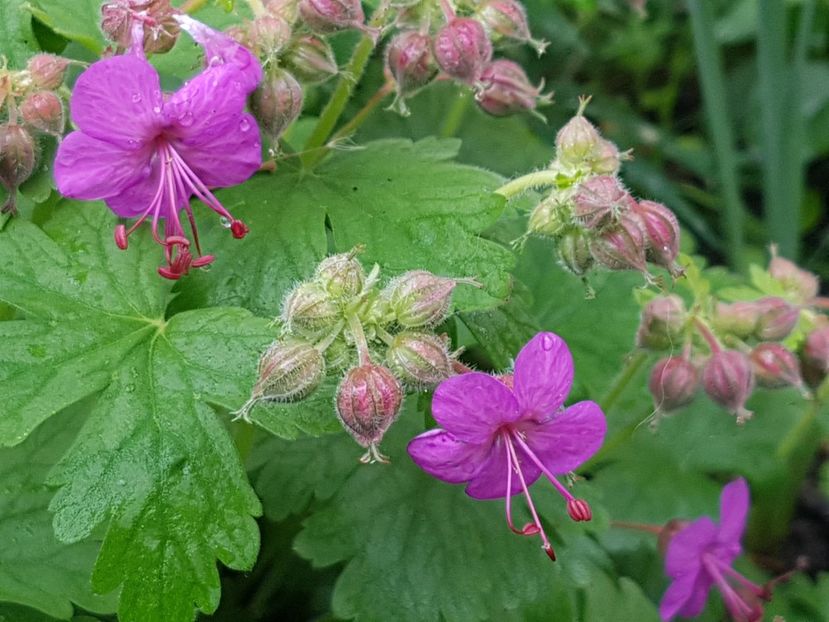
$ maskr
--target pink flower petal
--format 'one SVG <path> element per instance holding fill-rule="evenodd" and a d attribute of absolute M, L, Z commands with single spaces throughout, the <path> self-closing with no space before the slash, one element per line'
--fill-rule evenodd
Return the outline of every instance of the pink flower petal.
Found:
<path fill-rule="evenodd" d="M 678 615 L 689 615 L 684 612 L 688 609 L 695 609 L 699 604 L 700 597 L 702 593 L 702 603 L 697 612 L 690 615 L 697 615 L 704 606 L 708 591 L 697 590 L 697 582 L 702 572 L 687 574 L 673 581 L 664 594 L 659 606 L 660 616 L 663 621 L 667 622 Z"/>
<path fill-rule="evenodd" d="M 720 498 L 720 525 L 718 537 L 719 543 L 735 545 L 738 553 L 740 549 L 740 542 L 744 533 L 749 509 L 749 491 L 747 483 L 742 477 L 731 482 L 723 488 Z"/>
<path fill-rule="evenodd" d="M 69 134 L 60 144 L 54 161 L 54 176 L 58 190 L 65 196 L 78 199 L 90 200 L 106 198 L 117 194 L 146 176 L 146 170 L 151 154 L 150 148 L 126 149 L 117 145 L 91 137 L 82 132 L 76 131 Z"/>
<path fill-rule="evenodd" d="M 435 429 L 424 433 L 414 438 L 409 444 L 407 450 L 413 460 L 418 466 L 431 475 L 449 483 L 460 483 L 469 481 L 477 471 L 488 454 L 486 446 L 474 445 L 457 440 L 452 434 L 440 429 Z"/>
<path fill-rule="evenodd" d="M 444 428 L 460 440 L 475 444 L 491 443 L 499 426 L 504 423 L 515 421 L 519 413 L 517 403 L 511 391 L 501 382 L 489 375 L 477 371 L 451 377 L 440 384 L 435 391 L 432 403 L 432 413 L 436 421 Z"/>
<path fill-rule="evenodd" d="M 516 427 L 525 433 L 527 444 L 552 474 L 561 474 L 574 470 L 596 453 L 602 445 L 606 431 L 606 419 L 599 406 L 592 401 L 582 401 L 569 407 L 562 412 L 554 415 L 541 423 L 529 422 L 521 422 Z"/>
<path fill-rule="evenodd" d="M 538 334 L 523 347 L 516 359 L 514 373 L 514 392 L 523 413 L 521 418 L 538 418 L 555 412 L 564 402 L 571 389 L 573 380 L 573 359 L 566 344 L 558 335 L 547 332 Z"/>
<path fill-rule="evenodd" d="M 158 158 L 154 158 L 149 167 L 144 167 L 143 176 L 132 185 L 115 195 L 105 199 L 108 206 L 114 213 L 123 218 L 132 218 L 143 214 L 148 208 L 155 197 L 160 181 L 160 167 Z M 162 206 L 161 214 L 162 218 L 170 206 Z"/>
<path fill-rule="evenodd" d="M 708 574 L 702 571 L 697 573 L 688 598 L 682 607 L 679 611 L 679 615 L 688 618 L 693 618 L 699 615 L 703 610 L 711 588 L 714 582 Z"/>
<path fill-rule="evenodd" d="M 505 497 L 507 492 L 507 469 L 508 462 L 503 437 L 499 436 L 491 445 L 488 454 L 482 462 L 480 467 L 464 491 L 470 496 L 477 499 L 493 499 Z M 538 479 L 541 473 L 540 469 L 528 458 L 520 447 L 515 446 L 524 479 L 528 487 Z M 521 481 L 517 473 L 513 470 L 510 494 L 515 495 L 522 490 Z"/>
<path fill-rule="evenodd" d="M 162 96 L 158 75 L 155 70 L 147 61 L 132 54 L 116 56 L 96 62 L 80 75 L 73 89 L 70 106 L 72 120 L 84 133 L 97 139 L 115 144 L 127 149 L 135 149 L 156 137 L 163 122 L 162 111 Z"/>
<path fill-rule="evenodd" d="M 696 573 L 702 565 L 702 554 L 707 547 L 716 541 L 718 528 L 709 517 L 703 516 L 688 525 L 673 536 L 669 543 L 665 558 L 666 573 L 673 578 L 677 578 L 689 573 Z"/>

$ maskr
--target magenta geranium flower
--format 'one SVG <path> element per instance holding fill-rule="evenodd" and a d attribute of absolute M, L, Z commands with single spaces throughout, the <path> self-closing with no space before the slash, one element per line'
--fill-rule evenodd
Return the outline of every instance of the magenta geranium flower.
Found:
<path fill-rule="evenodd" d="M 483 373 L 473 372 L 451 377 L 436 389 L 432 404 L 433 416 L 443 429 L 430 430 L 409 442 L 408 451 L 414 461 L 426 472 L 448 483 L 466 483 L 466 494 L 478 499 L 505 498 L 506 519 L 511 530 L 522 535 L 540 534 L 545 552 L 554 560 L 555 555 L 529 493 L 529 486 L 543 474 L 567 501 L 568 513 L 575 520 L 590 520 L 590 506 L 583 500 L 575 498 L 555 477 L 572 471 L 594 454 L 602 444 L 606 429 L 605 417 L 597 404 L 587 400 L 563 409 L 563 403 L 571 388 L 573 379 L 573 361 L 566 343 L 554 333 L 540 333 L 527 343 L 517 357 L 513 374 L 498 378 Z M 514 526 L 511 510 L 511 496 L 523 492 L 533 521 L 519 530 Z"/>
<path fill-rule="evenodd" d="M 55 180 L 62 195 L 85 200 L 103 199 L 117 216 L 138 219 L 127 229 L 123 224 L 115 228 L 116 245 L 125 250 L 130 233 L 150 217 L 154 239 L 164 246 L 166 263 L 157 270 L 166 278 L 177 279 L 191 268 L 209 264 L 214 257 L 202 254 L 190 202 L 193 195 L 220 215 L 235 238 L 243 238 L 248 228 L 232 216 L 213 194 L 211 188 L 232 186 L 247 180 L 261 165 L 261 147 L 257 123 L 245 110 L 246 99 L 262 78 L 262 68 L 251 52 L 226 36 L 186 16 L 176 16 L 180 24 L 205 50 L 206 68 L 173 94 L 162 94 L 158 73 L 143 55 L 143 28 L 139 22 L 133 30 L 133 45 L 129 53 L 95 62 L 77 79 L 70 102 L 71 116 L 77 129 L 62 141 L 55 160 Z M 187 217 L 198 257 L 194 259 L 181 220 L 182 209 Z M 159 223 L 164 221 L 164 231 L 159 233 Z"/>
<path fill-rule="evenodd" d="M 665 558 L 666 572 L 673 581 L 664 595 L 660 605 L 660 615 L 666 622 L 677 616 L 694 617 L 702 612 L 711 587 L 715 584 L 723 596 L 726 607 L 733 619 L 739 622 L 754 622 L 762 619 L 763 612 L 762 601 L 770 598 L 770 588 L 756 585 L 732 568 L 732 564 L 742 551 L 741 539 L 744 532 L 749 508 L 749 491 L 746 481 L 740 478 L 725 486 L 720 496 L 720 523 L 716 524 L 711 518 L 704 516 L 688 524 L 674 535 L 669 542 Z"/>

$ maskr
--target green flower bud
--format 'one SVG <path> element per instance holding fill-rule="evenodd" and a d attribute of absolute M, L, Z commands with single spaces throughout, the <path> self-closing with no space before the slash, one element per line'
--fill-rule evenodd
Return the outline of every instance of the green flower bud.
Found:
<path fill-rule="evenodd" d="M 390 368 L 406 382 L 416 387 L 432 387 L 449 377 L 452 373 L 452 362 L 445 340 L 433 334 L 407 331 L 396 335 L 387 352 L 387 358 Z"/>
<path fill-rule="evenodd" d="M 356 250 L 352 252 L 334 255 L 326 258 L 318 265 L 315 275 L 316 279 L 327 293 L 336 299 L 356 297 L 362 290 L 365 283 L 366 276 L 362 264 L 355 258 Z"/>
<path fill-rule="evenodd" d="M 341 317 L 340 311 L 335 303 L 319 284 L 306 282 L 299 285 L 287 295 L 283 303 L 281 318 L 289 333 L 296 332 L 309 335 L 315 335 L 333 326 Z"/>

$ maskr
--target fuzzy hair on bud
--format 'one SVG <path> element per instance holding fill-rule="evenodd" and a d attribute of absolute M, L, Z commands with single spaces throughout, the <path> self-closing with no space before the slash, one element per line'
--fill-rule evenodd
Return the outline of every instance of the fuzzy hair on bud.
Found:
<path fill-rule="evenodd" d="M 659 360 L 652 370 L 648 386 L 652 396 L 655 408 L 662 412 L 669 412 L 680 408 L 693 401 L 699 383 L 699 379 L 697 371 L 693 364 L 685 357 L 670 357 Z"/>
<path fill-rule="evenodd" d="M 620 153 L 616 145 L 607 139 L 600 138 L 598 146 L 595 150 L 593 160 L 590 162 L 591 170 L 595 175 L 616 175 L 620 170 L 622 160 L 631 158 L 629 153 Z"/>
<path fill-rule="evenodd" d="M 37 91 L 27 96 L 20 105 L 20 113 L 23 120 L 26 124 L 38 130 L 57 136 L 62 135 L 64 129 L 65 121 L 63 104 L 59 97 L 52 91 Z"/>
<path fill-rule="evenodd" d="M 583 232 L 576 229 L 572 229 L 559 237 L 556 246 L 556 251 L 559 262 L 564 268 L 576 276 L 583 277 L 591 270 L 594 264 L 594 258 L 590 251 L 590 246 L 587 238 Z"/>
<path fill-rule="evenodd" d="M 332 48 L 326 40 L 313 34 L 308 34 L 299 37 L 294 41 L 287 55 L 286 63 L 291 71 L 300 81 L 310 84 L 321 83 L 338 74 L 339 68 Z"/>
<path fill-rule="evenodd" d="M 746 338 L 752 335 L 755 331 L 759 315 L 757 306 L 754 302 L 744 301 L 740 301 L 732 303 L 717 303 L 715 313 L 713 320 L 714 327 L 720 332 L 731 334 L 740 338 Z"/>
<path fill-rule="evenodd" d="M 289 72 L 279 68 L 272 68 L 267 74 L 261 83 L 250 97 L 251 109 L 262 129 L 272 141 L 276 141 L 299 115 L 303 104 L 303 93 L 301 85 Z"/>
<path fill-rule="evenodd" d="M 366 281 L 366 275 L 361 263 L 356 258 L 356 251 L 326 257 L 317 267 L 315 277 L 325 291 L 335 299 L 348 299 L 358 295 L 362 291 Z"/>
<path fill-rule="evenodd" d="M 772 257 L 769 264 L 768 271 L 773 278 L 778 281 L 802 303 L 806 303 L 816 297 L 819 292 L 819 281 L 816 275 L 799 267 L 793 262 L 778 255 L 776 246 L 772 245 L 771 250 Z"/>
<path fill-rule="evenodd" d="M 27 64 L 27 70 L 31 77 L 32 82 L 37 88 L 47 90 L 54 90 L 60 87 L 63 82 L 68 65 L 70 61 L 65 58 L 51 54 L 45 53 L 39 53 L 30 58 Z"/>
<path fill-rule="evenodd" d="M 290 25 L 284 20 L 269 14 L 265 14 L 248 23 L 246 35 L 247 45 L 257 52 L 260 57 L 273 58 L 283 51 L 291 39 L 292 31 Z"/>
<path fill-rule="evenodd" d="M 634 205 L 634 209 L 642 221 L 647 244 L 646 258 L 653 263 L 668 269 L 674 277 L 682 275 L 682 270 L 676 262 L 679 251 L 680 231 L 678 220 L 672 211 L 662 204 L 652 201 L 644 200 Z"/>
<path fill-rule="evenodd" d="M 538 235 L 555 238 L 564 232 L 570 224 L 567 216 L 572 211 L 572 201 L 571 190 L 565 190 L 555 190 L 538 204 L 532 211 L 528 220 L 528 232 Z"/>
<path fill-rule="evenodd" d="M 652 350 L 664 350 L 676 347 L 681 342 L 682 334 L 687 318 L 684 302 L 679 296 L 669 295 L 651 300 L 643 309 L 639 326 L 636 336 L 636 345 L 641 348 Z"/>
<path fill-rule="evenodd" d="M 617 225 L 604 231 L 590 242 L 590 252 L 597 262 L 611 270 L 636 270 L 643 273 L 647 273 L 646 255 L 645 256 L 646 243 L 640 218 L 632 213 L 624 213 L 619 216 Z"/>
<path fill-rule="evenodd" d="M 384 291 L 384 296 L 388 302 L 397 322 L 402 326 L 409 328 L 418 328 L 436 325 L 447 317 L 452 293 L 458 282 L 456 279 L 438 276 L 426 271 L 411 271 L 404 274 L 391 282 Z"/>
<path fill-rule="evenodd" d="M 703 386 L 706 393 L 712 400 L 721 405 L 737 416 L 737 422 L 741 424 L 751 418 L 752 413 L 744 408 L 745 403 L 754 389 L 754 376 L 749 358 L 741 352 L 734 350 L 721 350 L 713 353 L 703 368 Z"/>
<path fill-rule="evenodd" d="M 789 335 L 797 324 L 800 314 L 799 308 L 778 297 L 765 297 L 756 301 L 755 305 L 758 313 L 757 322 L 754 332 L 758 339 L 770 341 L 780 341 Z"/>
<path fill-rule="evenodd" d="M 492 46 L 481 23 L 473 18 L 456 17 L 450 20 L 437 34 L 434 41 L 434 55 L 438 65 L 449 76 L 467 84 L 474 84 L 478 81 L 485 66 L 491 60 L 493 51 Z"/>
<path fill-rule="evenodd" d="M 36 152 L 34 139 L 26 129 L 16 123 L 2 123 L 0 127 L 0 182 L 9 194 L 5 204 L 0 209 L 0 213 L 9 212 L 16 213 L 15 199 L 17 188 L 30 177 L 34 167 Z"/>
<path fill-rule="evenodd" d="M 789 386 L 802 387 L 803 381 L 801 377 L 800 366 L 795 354 L 779 343 L 768 342 L 761 343 L 754 347 L 750 355 L 753 371 L 759 385 L 768 388 L 778 388 Z"/>
<path fill-rule="evenodd" d="M 588 100 L 582 100 L 578 113 L 559 130 L 556 137 L 556 151 L 558 159 L 566 165 L 579 166 L 595 161 L 600 154 L 603 140 L 593 124 L 582 114 Z"/>
<path fill-rule="evenodd" d="M 405 382 L 417 388 L 433 387 L 453 374 L 451 357 L 448 351 L 446 340 L 433 334 L 421 332 L 404 331 L 395 336 L 387 352 L 387 358 L 390 368 Z"/>
<path fill-rule="evenodd" d="M 410 114 L 404 100 L 411 96 L 434 80 L 439 70 L 432 52 L 432 40 L 427 34 L 423 34 L 416 31 L 404 31 L 395 36 L 389 43 L 386 49 L 386 72 L 393 78 L 396 88 L 396 98 L 391 107 L 404 116 Z"/>
<path fill-rule="evenodd" d="M 537 106 L 550 103 L 552 99 L 552 94 L 542 95 L 543 82 L 537 87 L 531 84 L 526 74 L 521 66 L 512 61 L 501 59 L 492 62 L 485 66 L 480 77 L 481 86 L 478 90 L 475 97 L 477 104 L 486 112 L 494 116 L 505 116 L 516 113 L 535 110 Z"/>
<path fill-rule="evenodd" d="M 314 336 L 332 327 L 341 316 L 337 306 L 327 293 L 318 283 L 302 283 L 292 290 L 284 299 L 281 314 L 281 320 L 289 332 L 296 332 L 310 336 Z"/>
<path fill-rule="evenodd" d="M 579 185 L 573 199 L 574 207 L 573 213 L 578 222 L 588 229 L 600 229 L 618 221 L 621 215 L 631 210 L 636 204 L 635 200 L 614 176 L 594 176 Z"/>
<path fill-rule="evenodd" d="M 490 34 L 491 38 L 496 42 L 503 38 L 528 44 L 534 47 L 539 56 L 543 54 L 548 44 L 544 41 L 533 39 L 530 32 L 526 11 L 523 5 L 517 0 L 490 0 L 483 5 L 479 12 L 480 17 L 486 29 Z"/>
<path fill-rule="evenodd" d="M 318 386 L 325 374 L 325 363 L 322 354 L 307 342 L 296 340 L 281 342 L 274 342 L 262 356 L 259 365 L 259 375 L 252 395 L 266 401 L 292 401 L 304 398 Z"/>
<path fill-rule="evenodd" d="M 138 21 L 144 26 L 144 51 L 149 54 L 167 52 L 174 46 L 180 31 L 179 25 L 175 18 L 176 11 L 168 0 L 109 0 L 101 5 L 101 29 L 107 38 L 123 49 L 129 48 L 132 41 L 132 27 Z"/>
<path fill-rule="evenodd" d="M 360 0 L 299 0 L 299 12 L 304 22 L 314 31 L 325 34 L 351 28 L 363 28 L 365 17 Z"/>

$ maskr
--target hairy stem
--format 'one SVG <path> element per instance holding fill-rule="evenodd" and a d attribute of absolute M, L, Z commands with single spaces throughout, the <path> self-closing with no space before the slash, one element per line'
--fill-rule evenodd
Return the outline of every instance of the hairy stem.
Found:
<path fill-rule="evenodd" d="M 462 123 L 469 105 L 470 99 L 470 92 L 462 91 L 454 102 L 449 110 L 439 131 L 439 136 L 443 138 L 455 137 Z"/>
<path fill-rule="evenodd" d="M 391 82 L 387 82 L 382 86 L 354 116 L 333 135 L 329 143 L 333 144 L 337 141 L 354 133 L 370 115 L 379 104 L 394 90 L 394 86 Z"/>
<path fill-rule="evenodd" d="M 558 173 L 550 170 L 542 170 L 522 176 L 507 183 L 494 191 L 508 199 L 530 189 L 536 188 L 549 187 L 556 184 Z"/>

